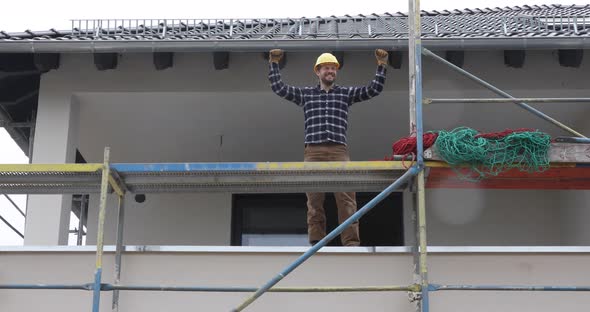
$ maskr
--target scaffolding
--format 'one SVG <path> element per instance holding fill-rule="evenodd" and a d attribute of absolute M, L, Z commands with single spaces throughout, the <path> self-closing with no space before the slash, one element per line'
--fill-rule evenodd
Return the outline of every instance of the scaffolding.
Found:
<path fill-rule="evenodd" d="M 77 194 L 100 193 L 100 201 L 98 219 L 95 269 L 93 282 L 85 284 L 22 284 L 0 285 L 0 289 L 52 289 L 93 291 L 92 312 L 98 312 L 101 292 L 113 291 L 112 310 L 118 311 L 119 291 L 245 292 L 253 293 L 232 311 L 242 311 L 266 292 L 347 292 L 402 291 L 409 292 L 417 305 L 417 311 L 428 312 L 430 292 L 452 290 L 535 291 L 590 291 L 590 286 L 529 286 L 507 285 L 443 285 L 431 283 L 428 278 L 426 223 L 425 182 L 428 169 L 449 167 L 445 163 L 424 158 L 437 159 L 433 152 L 425 153 L 423 145 L 423 104 L 430 104 L 454 102 L 489 103 L 504 102 L 513 103 L 576 136 L 570 140 L 579 143 L 588 143 L 588 139 L 578 132 L 526 104 L 525 102 L 590 102 L 590 98 L 525 98 L 515 98 L 422 47 L 421 40 L 421 20 L 419 0 L 409 0 L 409 76 L 410 84 L 409 97 L 410 133 L 417 137 L 417 159 L 409 168 L 402 161 L 381 161 L 262 163 L 110 164 L 110 148 L 105 148 L 103 164 L 9 165 L 0 165 L 0 191 L 9 194 Z M 120 284 L 125 212 L 124 197 L 128 193 L 199 192 L 242 192 L 253 193 L 264 192 L 349 191 L 381 191 L 376 197 L 261 287 L 198 287 L 127 285 Z M 414 268 L 413 285 L 351 287 L 274 287 L 285 277 L 311 257 L 348 226 L 359 219 L 393 191 L 408 187 L 412 189 L 414 212 L 416 216 L 416 241 L 413 247 Z M 503 99 L 422 99 L 422 54 L 430 57 L 500 95 Z M 114 280 L 113 284 L 102 282 L 105 217 L 109 193 L 118 197 Z M 576 164 L 567 165 L 574 168 Z"/>

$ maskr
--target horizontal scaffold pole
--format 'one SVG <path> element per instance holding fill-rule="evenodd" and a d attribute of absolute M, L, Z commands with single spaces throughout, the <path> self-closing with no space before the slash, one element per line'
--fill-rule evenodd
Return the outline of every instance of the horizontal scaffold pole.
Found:
<path fill-rule="evenodd" d="M 540 103 L 590 103 L 590 98 L 443 98 L 431 98 L 427 99 L 424 99 L 423 104 L 437 104 L 460 103 L 517 103 L 521 102 Z"/>
<path fill-rule="evenodd" d="M 104 283 L 100 287 L 100 291 L 112 291 L 116 290 L 123 291 L 155 291 L 178 292 L 254 292 L 259 288 L 253 287 L 228 287 L 218 286 L 214 287 L 202 286 L 175 286 L 153 285 L 116 285 Z M 420 285 L 386 285 L 382 286 L 325 286 L 293 287 L 278 287 L 270 289 L 269 292 L 307 293 L 318 292 L 377 292 L 400 291 L 409 291 L 416 292 L 420 291 Z M 0 284 L 0 289 L 25 290 L 81 290 L 90 291 L 94 290 L 94 283 L 89 283 L 85 284 Z"/>
<path fill-rule="evenodd" d="M 456 290 L 471 291 L 590 291 L 590 286 L 542 286 L 510 285 L 446 285 L 430 284 L 428 287 L 430 291 Z"/>
<path fill-rule="evenodd" d="M 447 65 L 451 69 L 467 78 L 468 78 L 499 95 L 506 98 L 514 99 L 514 97 L 491 84 L 463 69 L 455 65 L 427 49 L 423 49 L 422 53 L 441 63 Z M 523 102 L 517 102 L 515 104 L 538 117 L 578 137 L 586 138 L 585 136 L 550 116 L 530 106 Z"/>

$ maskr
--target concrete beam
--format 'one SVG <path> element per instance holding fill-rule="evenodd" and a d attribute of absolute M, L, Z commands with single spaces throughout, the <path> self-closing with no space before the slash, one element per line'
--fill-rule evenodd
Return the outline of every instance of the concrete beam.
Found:
<path fill-rule="evenodd" d="M 229 68 L 229 64 L 230 56 L 229 52 L 213 52 L 213 60 L 214 68 L 217 70 L 221 70 Z"/>
<path fill-rule="evenodd" d="M 390 65 L 395 69 L 400 69 L 402 65 L 403 61 L 403 55 L 402 51 L 389 51 L 389 53 L 388 60 Z"/>
<path fill-rule="evenodd" d="M 35 66 L 38 70 L 42 72 L 46 72 L 52 70 L 58 69 L 60 65 L 60 53 L 36 53 L 33 57 Z"/>
<path fill-rule="evenodd" d="M 525 50 L 505 50 L 504 53 L 504 64 L 509 67 L 516 68 L 522 68 L 524 64 L 525 60 L 526 54 Z"/>
<path fill-rule="evenodd" d="M 79 124 L 79 106 L 75 98 L 68 93 L 62 94 L 60 90 L 49 84 L 41 85 L 36 122 L 36 128 L 34 142 L 34 147 L 35 152 L 32 158 L 32 163 L 45 163 L 49 164 L 56 163 L 75 163 L 76 147 L 78 142 Z M 68 241 L 70 213 L 72 206 L 72 195 L 28 195 L 24 245 L 67 245 Z"/>
<path fill-rule="evenodd" d="M 118 63 L 118 53 L 95 53 L 94 56 L 94 63 L 97 69 L 101 71 L 106 70 L 114 69 L 117 67 Z"/>
<path fill-rule="evenodd" d="M 579 68 L 581 64 L 583 57 L 584 51 L 580 49 L 560 49 L 562 50 L 558 50 L 558 56 L 560 65 L 564 67 L 572 67 Z"/>
<path fill-rule="evenodd" d="M 344 58 L 344 51 L 335 51 L 331 53 L 336 57 L 340 65 L 339 67 L 341 70 L 344 66 L 345 61 Z"/>
<path fill-rule="evenodd" d="M 174 53 L 172 52 L 154 52 L 153 55 L 153 63 L 157 71 L 158 70 L 162 70 L 173 67 L 174 63 Z"/>
<path fill-rule="evenodd" d="M 461 68 L 463 67 L 464 63 L 464 51 L 446 51 L 445 54 L 445 59 L 455 65 Z"/>

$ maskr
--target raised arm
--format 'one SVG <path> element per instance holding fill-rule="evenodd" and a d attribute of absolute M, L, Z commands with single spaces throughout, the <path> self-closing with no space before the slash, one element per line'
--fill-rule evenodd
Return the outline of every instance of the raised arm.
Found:
<path fill-rule="evenodd" d="M 282 81 L 279 67 L 279 63 L 283 55 L 283 51 L 279 49 L 272 49 L 269 54 L 270 69 L 269 74 L 269 79 L 272 91 L 281 97 L 293 102 L 299 106 L 303 106 L 303 92 L 301 88 L 290 86 L 286 84 Z"/>
<path fill-rule="evenodd" d="M 378 95 L 382 92 L 384 85 L 386 77 L 386 70 L 388 55 L 387 51 L 380 49 L 375 50 L 375 55 L 377 62 L 378 66 L 376 72 L 375 77 L 368 86 L 360 87 L 352 87 L 349 89 L 350 105 L 357 102 L 364 101 L 368 100 Z"/>

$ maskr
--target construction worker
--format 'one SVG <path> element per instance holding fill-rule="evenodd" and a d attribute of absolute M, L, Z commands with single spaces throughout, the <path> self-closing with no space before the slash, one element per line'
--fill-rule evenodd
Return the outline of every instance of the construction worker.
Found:
<path fill-rule="evenodd" d="M 375 77 L 368 86 L 358 87 L 345 87 L 335 84 L 337 75 L 340 65 L 336 57 L 329 53 L 323 53 L 318 57 L 313 69 L 319 80 L 319 85 L 301 88 L 287 85 L 281 79 L 279 64 L 284 52 L 279 49 L 272 49 L 269 56 L 270 66 L 269 78 L 272 90 L 278 95 L 294 103 L 303 108 L 305 120 L 305 140 L 304 161 L 350 161 L 347 145 L 348 112 L 351 105 L 357 102 L 368 100 L 380 94 L 384 86 L 388 53 L 381 49 L 376 49 L 377 68 Z M 326 217 L 323 205 L 325 197 L 325 193 L 307 193 L 307 213 L 308 235 L 309 242 L 313 245 L 326 236 Z M 357 211 L 356 197 L 354 192 L 334 193 L 338 210 L 339 223 L 343 222 Z M 341 233 L 342 246 L 360 246 L 359 223 L 355 222 Z"/>

